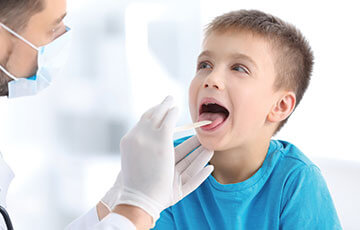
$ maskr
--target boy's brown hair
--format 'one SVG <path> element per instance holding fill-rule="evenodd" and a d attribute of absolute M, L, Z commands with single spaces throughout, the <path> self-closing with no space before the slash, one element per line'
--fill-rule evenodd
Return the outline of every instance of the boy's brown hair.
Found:
<path fill-rule="evenodd" d="M 274 85 L 276 90 L 282 89 L 291 90 L 296 94 L 296 108 L 303 96 L 309 84 L 313 66 L 313 54 L 310 46 L 307 41 L 298 29 L 278 18 L 257 10 L 240 10 L 227 13 L 215 18 L 207 27 L 205 31 L 205 37 L 209 36 L 213 32 L 217 32 L 240 31 L 245 30 L 261 36 L 265 38 L 271 43 L 276 55 L 275 67 L 277 76 Z M 278 132 L 286 122 L 288 118 L 281 122 L 275 131 L 274 134 Z"/>

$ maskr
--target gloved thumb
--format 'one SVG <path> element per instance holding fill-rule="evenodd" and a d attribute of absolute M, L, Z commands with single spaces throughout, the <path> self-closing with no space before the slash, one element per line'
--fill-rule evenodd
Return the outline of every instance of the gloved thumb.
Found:
<path fill-rule="evenodd" d="M 173 131 L 176 126 L 176 123 L 179 117 L 179 111 L 178 107 L 174 107 L 170 109 L 169 109 L 163 120 L 160 125 L 160 129 L 166 130 L 170 132 L 174 132 Z"/>

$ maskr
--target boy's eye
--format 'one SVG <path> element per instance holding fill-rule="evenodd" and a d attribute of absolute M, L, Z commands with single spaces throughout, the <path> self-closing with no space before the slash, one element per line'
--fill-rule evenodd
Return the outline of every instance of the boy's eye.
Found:
<path fill-rule="evenodd" d="M 205 62 L 200 62 L 198 65 L 198 70 L 203 69 L 211 68 L 211 65 L 209 63 Z"/>
<path fill-rule="evenodd" d="M 249 74 L 249 71 L 247 70 L 248 69 L 240 65 L 236 65 L 232 67 L 232 70 L 239 71 L 237 72 L 242 72 L 248 74 Z"/>

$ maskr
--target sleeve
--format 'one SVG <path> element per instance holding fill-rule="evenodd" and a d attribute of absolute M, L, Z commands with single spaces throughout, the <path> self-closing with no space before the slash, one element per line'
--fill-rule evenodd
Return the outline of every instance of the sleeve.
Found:
<path fill-rule="evenodd" d="M 115 213 L 111 213 L 108 215 L 92 229 L 95 230 L 136 230 L 136 228 L 134 224 L 129 220 L 125 217 Z"/>
<path fill-rule="evenodd" d="M 290 175 L 284 187 L 284 191 L 282 199 L 280 218 L 280 228 L 285 230 L 289 229 L 293 230 L 302 229 L 342 229 L 330 194 L 325 181 L 319 170 L 315 165 L 302 167 L 300 168 Z"/>
<path fill-rule="evenodd" d="M 82 230 L 93 229 L 93 228 L 99 221 L 96 209 L 96 206 L 89 211 L 75 220 L 66 227 L 65 230 Z"/>
<path fill-rule="evenodd" d="M 170 207 L 161 212 L 160 217 L 157 221 L 155 227 L 152 229 L 155 230 L 176 230 L 176 228 L 174 218 L 171 209 L 171 207 Z"/>

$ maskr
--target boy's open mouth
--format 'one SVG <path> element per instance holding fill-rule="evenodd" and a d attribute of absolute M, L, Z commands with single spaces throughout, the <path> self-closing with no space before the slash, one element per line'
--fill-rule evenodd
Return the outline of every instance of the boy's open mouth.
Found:
<path fill-rule="evenodd" d="M 229 115 L 229 112 L 227 108 L 215 100 L 214 99 L 206 98 L 201 103 L 199 110 L 199 117 L 198 121 L 209 120 L 213 122 L 209 125 L 203 126 L 200 128 L 207 131 L 213 130 L 218 127 L 225 122 Z"/>

